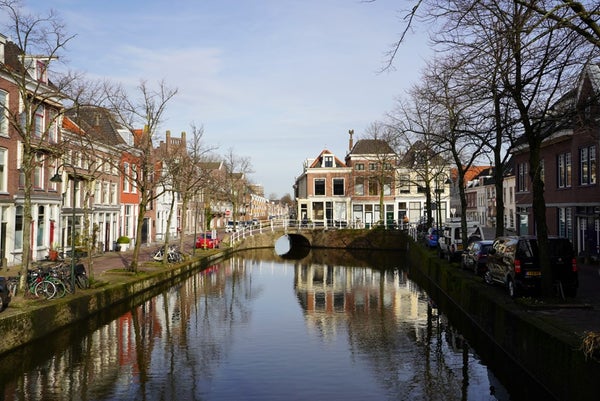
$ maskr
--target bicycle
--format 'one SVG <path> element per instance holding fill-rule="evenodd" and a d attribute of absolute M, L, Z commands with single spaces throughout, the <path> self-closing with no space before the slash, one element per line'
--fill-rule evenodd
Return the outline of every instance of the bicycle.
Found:
<path fill-rule="evenodd" d="M 183 253 L 179 251 L 178 247 L 175 245 L 169 245 L 167 252 L 167 263 L 178 263 L 183 261 L 184 257 Z M 162 261 L 164 256 L 165 246 L 161 246 L 153 255 L 153 259 L 157 261 Z"/>

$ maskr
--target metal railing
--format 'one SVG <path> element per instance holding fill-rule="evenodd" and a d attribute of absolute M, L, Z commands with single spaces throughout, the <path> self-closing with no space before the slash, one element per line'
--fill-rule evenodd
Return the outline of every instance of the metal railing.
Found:
<path fill-rule="evenodd" d="M 325 222 L 304 221 L 291 219 L 270 219 L 270 220 L 254 222 L 250 224 L 240 226 L 230 234 L 230 244 L 232 245 L 250 236 L 279 231 L 283 233 L 288 233 L 291 229 L 295 232 L 300 232 L 304 230 L 325 229 L 372 229 L 379 228 L 399 230 L 406 230 L 411 237 L 416 240 L 417 236 L 416 226 L 414 224 L 389 222 L 380 224 L 367 224 L 360 222 L 354 222 L 338 221 L 328 224 Z"/>

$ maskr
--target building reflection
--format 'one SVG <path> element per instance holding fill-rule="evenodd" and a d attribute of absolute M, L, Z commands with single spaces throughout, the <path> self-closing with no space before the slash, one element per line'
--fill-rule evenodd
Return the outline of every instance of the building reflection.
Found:
<path fill-rule="evenodd" d="M 344 321 L 361 315 L 378 314 L 391 314 L 405 322 L 413 322 L 415 330 L 420 330 L 426 327 L 428 316 L 428 302 L 423 302 L 424 294 L 412 281 L 408 280 L 406 271 L 399 269 L 382 271 L 366 267 L 349 267 L 314 264 L 304 265 L 295 265 L 295 275 L 294 284 L 297 297 L 302 307 L 306 311 L 307 325 L 314 327 L 318 327 L 322 330 L 326 325 L 336 325 L 338 320 Z"/>
<path fill-rule="evenodd" d="M 186 383 L 197 383 L 211 376 L 228 355 L 236 326 L 222 322 L 248 322 L 251 318 L 251 302 L 261 295 L 262 288 L 252 283 L 252 270 L 264 272 L 270 269 L 293 269 L 293 287 L 308 329 L 325 339 L 334 338 L 340 328 L 344 326 L 350 348 L 372 365 L 386 383 L 399 387 L 410 381 L 428 381 L 428 388 L 443 394 L 444 389 L 456 386 L 450 365 L 457 361 L 445 361 L 446 355 L 438 350 L 446 346 L 466 356 L 467 346 L 458 333 L 450 329 L 426 295 L 407 275 L 404 269 L 379 270 L 366 267 L 348 267 L 316 263 L 296 264 L 234 257 L 221 264 L 212 266 L 174 287 L 169 288 L 83 337 L 76 343 L 54 351 L 51 356 L 14 380 L 4 383 L 3 399 L 186 399 L 185 390 L 167 385 L 157 388 L 150 376 L 162 374 L 165 378 L 184 374 Z M 401 363 L 404 350 L 415 346 L 415 341 L 424 353 L 409 366 Z M 114 395 L 114 388 L 127 388 L 128 394 Z M 462 359 L 462 364 L 468 367 L 468 359 Z M 192 360 L 194 369 L 187 367 Z M 187 337 L 195 332 L 193 340 Z"/>

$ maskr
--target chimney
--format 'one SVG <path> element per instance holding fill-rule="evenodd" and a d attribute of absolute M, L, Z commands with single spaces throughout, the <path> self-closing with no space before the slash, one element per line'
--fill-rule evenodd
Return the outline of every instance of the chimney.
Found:
<path fill-rule="evenodd" d="M 352 129 L 350 130 L 349 131 L 349 137 L 350 135 L 349 142 L 349 152 L 351 152 L 353 147 L 353 138 L 354 130 Z"/>

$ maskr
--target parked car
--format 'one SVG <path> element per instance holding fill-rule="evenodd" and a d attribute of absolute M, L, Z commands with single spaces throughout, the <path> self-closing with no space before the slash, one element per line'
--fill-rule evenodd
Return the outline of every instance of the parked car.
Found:
<path fill-rule="evenodd" d="M 463 250 L 462 236 L 461 231 L 461 223 L 460 218 L 456 220 L 452 220 L 445 223 L 443 229 L 440 233 L 440 236 L 438 241 L 439 249 L 439 258 L 446 258 L 448 261 L 459 260 Z M 474 221 L 467 221 L 467 238 L 471 235 L 478 226 L 478 223 Z"/>
<path fill-rule="evenodd" d="M 438 245 L 439 236 L 439 232 L 438 229 L 432 227 L 428 229 L 426 234 L 424 235 L 423 239 L 426 245 L 430 248 L 436 248 Z"/>
<path fill-rule="evenodd" d="M 208 232 L 200 234 L 196 241 L 195 247 L 197 248 L 210 249 L 219 248 L 220 242 L 216 234 L 215 233 L 214 237 L 212 232 Z"/>
<path fill-rule="evenodd" d="M 11 300 L 11 295 L 9 290 L 7 281 L 5 277 L 0 277 L 0 311 L 4 310 L 9 304 Z"/>
<path fill-rule="evenodd" d="M 474 241 L 469 244 L 461 256 L 461 268 L 471 270 L 478 275 L 483 275 L 487 269 L 486 265 L 488 253 L 492 246 L 493 242 L 492 240 L 483 240 L 479 241 Z"/>
<path fill-rule="evenodd" d="M 537 236 L 506 236 L 497 238 L 494 242 L 488 254 L 487 271 L 484 275 L 485 281 L 491 284 L 496 282 L 505 285 L 510 296 L 515 297 L 519 292 L 539 288 L 541 281 L 541 269 Z M 568 238 L 550 237 L 549 242 L 550 261 L 554 277 L 561 284 L 565 296 L 575 297 L 578 286 L 578 276 L 576 259 L 572 245 Z"/>

